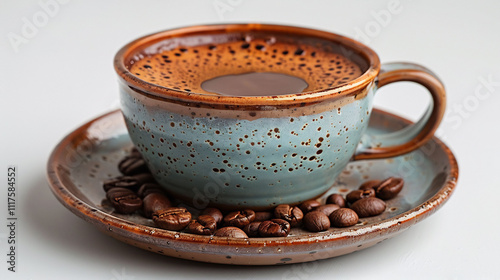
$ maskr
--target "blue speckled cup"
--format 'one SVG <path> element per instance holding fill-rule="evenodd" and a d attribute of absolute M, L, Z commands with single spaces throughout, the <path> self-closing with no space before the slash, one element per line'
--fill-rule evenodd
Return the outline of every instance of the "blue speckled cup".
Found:
<path fill-rule="evenodd" d="M 295 204 L 318 196 L 326 192 L 349 161 L 397 156 L 411 151 L 421 146 L 433 135 L 443 115 L 445 106 L 445 93 L 443 85 L 435 75 L 421 66 L 407 63 L 394 63 L 381 66 L 377 55 L 372 50 L 358 42 L 332 33 L 296 27 L 254 24 L 196 26 L 165 31 L 144 37 L 134 41 L 122 48 L 115 57 L 115 67 L 120 79 L 120 93 L 123 115 L 132 141 L 142 154 L 157 181 L 171 194 L 198 208 L 203 208 L 210 205 L 228 209 L 246 208 L 259 209 L 268 209 L 280 204 Z M 172 38 L 230 33 L 275 34 L 314 37 L 336 42 L 339 52 L 359 64 L 363 72 L 361 76 L 345 84 L 324 90 L 287 95 L 250 97 L 226 96 L 189 92 L 148 83 L 129 71 L 129 66 L 152 50 L 151 46 L 160 46 Z M 378 87 L 397 81 L 412 81 L 424 85 L 432 95 L 432 103 L 420 121 L 404 129 L 387 135 L 365 135 L 369 121 L 374 95 Z"/>

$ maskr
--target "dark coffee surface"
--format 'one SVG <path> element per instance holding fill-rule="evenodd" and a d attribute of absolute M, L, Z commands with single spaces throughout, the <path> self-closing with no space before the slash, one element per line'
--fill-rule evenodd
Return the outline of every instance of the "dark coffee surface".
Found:
<path fill-rule="evenodd" d="M 350 81 L 360 76 L 363 72 L 358 65 L 341 54 L 339 47 L 336 43 L 313 37 L 302 37 L 286 34 L 251 33 L 247 34 L 237 33 L 228 33 L 167 39 L 143 51 L 128 67 L 132 74 L 147 82 L 181 91 L 211 94 L 217 94 L 217 90 L 202 87 L 202 83 L 221 76 L 254 73 L 267 73 L 266 75 L 274 75 L 273 79 L 279 80 L 288 76 L 300 82 L 275 92 L 273 85 L 267 84 L 268 93 L 264 94 L 258 89 L 252 90 L 250 95 L 268 95 L 289 94 L 322 90 L 340 85 Z M 252 76 L 240 76 L 251 81 L 263 74 L 256 74 Z M 260 94 L 251 94 L 258 91 Z M 271 77 L 264 77 L 264 80 Z"/>
<path fill-rule="evenodd" d="M 251 72 L 253 73 L 248 73 L 233 75 L 227 75 L 214 78 L 203 82 L 201 86 L 205 91 L 217 93 L 222 95 L 245 96 L 264 96 L 279 95 L 293 93 L 301 93 L 308 85 L 303 79 L 285 74 L 269 72 Z"/>

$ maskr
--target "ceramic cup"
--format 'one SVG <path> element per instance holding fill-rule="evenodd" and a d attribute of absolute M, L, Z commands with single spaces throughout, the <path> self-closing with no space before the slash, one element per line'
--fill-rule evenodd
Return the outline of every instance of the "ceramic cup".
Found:
<path fill-rule="evenodd" d="M 401 155 L 416 149 L 430 139 L 441 121 L 445 108 L 445 87 L 434 74 L 422 66 L 409 63 L 393 63 L 381 65 L 377 54 L 365 45 L 346 37 L 323 31 L 287 26 L 256 24 L 229 24 L 186 27 L 165 31 L 143 37 L 128 44 L 117 53 L 114 64 L 118 74 L 123 115 L 132 141 L 142 154 L 157 181 L 172 195 L 200 209 L 211 205 L 228 209 L 248 208 L 265 209 L 281 204 L 293 204 L 317 197 L 328 190 L 349 161 L 386 158 Z M 161 47 L 163 42 L 181 37 L 210 35 L 226 33 L 268 35 L 315 37 L 334 42 L 341 54 L 360 65 L 363 74 L 353 80 L 339 86 L 316 91 L 285 95 L 250 97 L 214 95 L 184 91 L 157 85 L 143 80 L 129 71 L 129 65 Z M 379 88 L 396 81 L 411 81 L 423 85 L 433 98 L 426 112 L 418 122 L 399 131 L 383 135 L 370 135 L 365 133 L 369 122 L 375 92 Z M 175 73 L 171 75 L 187 75 L 183 72 Z"/>

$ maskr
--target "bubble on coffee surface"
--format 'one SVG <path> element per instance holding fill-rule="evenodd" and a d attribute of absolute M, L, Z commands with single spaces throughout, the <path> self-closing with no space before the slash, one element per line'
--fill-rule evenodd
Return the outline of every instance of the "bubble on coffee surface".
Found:
<path fill-rule="evenodd" d="M 360 76 L 362 71 L 359 65 L 339 53 L 339 48 L 336 43 L 310 37 L 292 37 L 288 35 L 271 36 L 267 34 L 225 34 L 169 39 L 165 40 L 162 46 L 157 48 L 158 52 L 151 54 L 151 49 L 139 59 L 131 62 L 128 68 L 132 74 L 147 82 L 180 91 L 210 94 L 217 94 L 202 87 L 203 82 L 222 76 L 255 73 L 274 73 L 286 75 L 303 81 L 305 88 L 298 92 L 296 86 L 293 92 L 282 91 L 271 94 L 266 92 L 258 95 L 274 95 L 316 91 L 323 90 L 344 84 Z"/>

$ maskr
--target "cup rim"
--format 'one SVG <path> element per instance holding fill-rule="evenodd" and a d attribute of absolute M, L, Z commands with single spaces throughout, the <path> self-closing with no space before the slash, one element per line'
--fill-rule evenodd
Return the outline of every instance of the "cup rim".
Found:
<path fill-rule="evenodd" d="M 326 100 L 343 98 L 355 95 L 361 90 L 374 81 L 380 70 L 380 61 L 378 56 L 371 48 L 353 39 L 327 31 L 296 26 L 256 23 L 232 23 L 229 24 L 197 25 L 170 29 L 143 36 L 123 46 L 116 54 L 114 58 L 114 67 L 121 82 L 143 95 L 161 101 L 179 101 L 232 106 L 267 106 L 299 104 L 303 106 L 308 103 L 312 104 Z M 187 92 L 150 83 L 141 79 L 129 71 L 126 66 L 126 60 L 136 51 L 170 37 L 223 32 L 235 32 L 237 31 L 279 32 L 316 37 L 332 41 L 360 55 L 368 64 L 367 70 L 358 77 L 348 82 L 335 87 L 325 89 L 292 94 L 271 96 L 236 96 L 216 95 L 192 92 Z"/>

